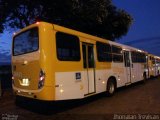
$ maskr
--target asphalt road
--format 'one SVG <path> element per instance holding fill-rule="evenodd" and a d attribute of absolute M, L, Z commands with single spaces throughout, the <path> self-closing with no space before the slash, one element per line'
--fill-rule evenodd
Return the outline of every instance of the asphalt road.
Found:
<path fill-rule="evenodd" d="M 156 78 L 148 80 L 145 84 L 144 84 L 140 82 L 129 86 L 118 89 L 114 96 L 110 97 L 106 97 L 104 93 L 102 94 L 97 95 L 86 99 L 73 101 L 68 101 L 56 103 L 50 103 L 46 104 L 42 102 L 30 101 L 31 100 L 18 99 L 20 103 L 16 105 L 15 101 L 15 97 L 12 93 L 12 91 L 6 91 L 5 90 L 4 95 L 0 100 L 0 119 L 5 120 L 17 120 L 15 119 L 22 120 L 33 120 L 38 119 L 45 120 L 96 120 L 125 119 L 135 119 L 135 120 L 139 119 L 144 120 L 153 119 L 160 120 L 160 78 Z"/>

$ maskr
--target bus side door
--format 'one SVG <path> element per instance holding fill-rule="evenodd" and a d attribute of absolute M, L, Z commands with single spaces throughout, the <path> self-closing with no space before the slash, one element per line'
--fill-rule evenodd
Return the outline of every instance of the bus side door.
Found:
<path fill-rule="evenodd" d="M 95 67 L 94 52 L 94 45 L 86 43 L 82 43 L 83 59 L 84 76 L 84 89 L 85 95 L 90 94 L 95 92 Z"/>
<path fill-rule="evenodd" d="M 127 83 L 131 83 L 132 79 L 132 70 L 133 72 L 132 67 L 131 59 L 130 52 L 128 51 L 124 51 L 124 57 L 125 67 L 126 73 Z"/>

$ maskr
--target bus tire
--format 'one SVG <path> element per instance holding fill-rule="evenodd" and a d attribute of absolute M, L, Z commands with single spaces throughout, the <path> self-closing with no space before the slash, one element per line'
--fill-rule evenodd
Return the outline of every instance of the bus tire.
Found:
<path fill-rule="evenodd" d="M 106 87 L 107 91 L 106 89 L 107 95 L 108 96 L 113 96 L 115 92 L 116 88 L 116 80 L 112 78 L 110 78 L 107 83 L 107 89 Z"/>

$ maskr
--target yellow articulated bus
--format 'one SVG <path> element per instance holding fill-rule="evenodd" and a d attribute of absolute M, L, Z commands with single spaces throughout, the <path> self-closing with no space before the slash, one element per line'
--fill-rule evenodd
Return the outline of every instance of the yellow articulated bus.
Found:
<path fill-rule="evenodd" d="M 148 53 L 138 49 L 124 45 L 110 41 L 97 37 L 73 30 L 53 24 L 48 23 L 44 22 L 38 22 L 25 28 L 14 34 L 13 38 L 12 53 L 12 58 L 13 86 L 14 92 L 17 96 L 21 96 L 29 98 L 47 101 L 53 101 L 75 99 L 79 99 L 83 98 L 106 91 L 108 95 L 113 95 L 116 89 L 116 88 L 147 79 L 150 75 L 149 70 L 149 60 L 148 59 L 149 55 Z"/>

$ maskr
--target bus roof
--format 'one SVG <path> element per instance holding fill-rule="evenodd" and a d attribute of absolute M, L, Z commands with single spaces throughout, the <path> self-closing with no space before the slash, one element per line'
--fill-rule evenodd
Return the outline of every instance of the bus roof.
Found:
<path fill-rule="evenodd" d="M 95 36 L 91 35 L 78 31 L 68 28 L 58 25 L 50 23 L 44 22 L 37 22 L 35 23 L 30 25 L 26 27 L 15 33 L 13 37 L 19 34 L 20 33 L 25 31 L 31 28 L 39 26 L 43 26 L 47 25 L 52 26 L 54 30 L 63 32 L 74 35 L 85 38 L 90 40 L 94 40 L 102 42 L 106 43 L 104 42 L 117 46 L 122 47 L 123 50 L 136 51 L 148 53 L 148 52 L 141 50 L 137 48 L 136 48 L 126 45 L 114 42 L 107 39 L 102 38 Z"/>

